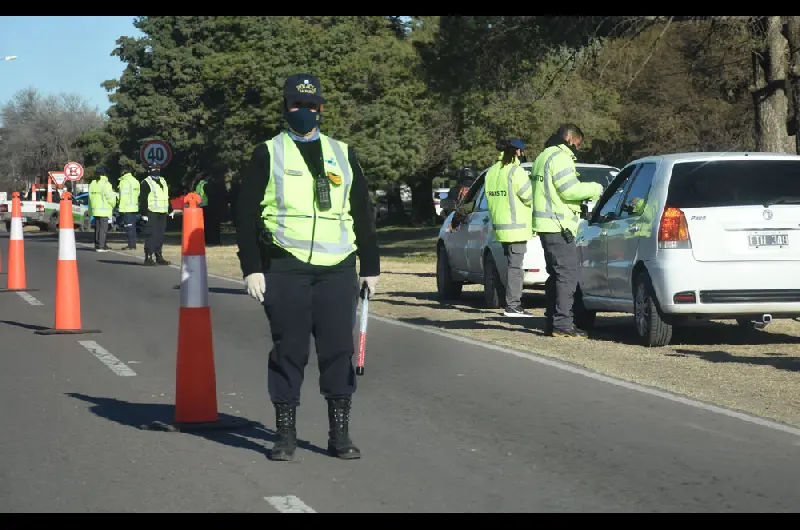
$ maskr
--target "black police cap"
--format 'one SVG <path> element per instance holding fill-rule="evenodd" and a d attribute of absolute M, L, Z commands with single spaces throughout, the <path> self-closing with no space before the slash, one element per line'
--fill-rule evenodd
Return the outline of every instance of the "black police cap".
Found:
<path fill-rule="evenodd" d="M 288 101 L 299 101 L 310 102 L 318 104 L 324 104 L 328 102 L 322 96 L 320 80 L 314 75 L 305 73 L 298 73 L 288 77 L 284 85 L 284 98 Z"/>

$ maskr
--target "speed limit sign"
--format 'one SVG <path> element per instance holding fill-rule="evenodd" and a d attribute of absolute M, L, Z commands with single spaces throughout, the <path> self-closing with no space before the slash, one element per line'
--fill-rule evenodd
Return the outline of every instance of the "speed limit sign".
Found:
<path fill-rule="evenodd" d="M 143 145 L 140 151 L 140 158 L 143 163 L 149 166 L 165 167 L 171 159 L 171 151 L 167 143 L 161 140 L 150 140 Z"/>

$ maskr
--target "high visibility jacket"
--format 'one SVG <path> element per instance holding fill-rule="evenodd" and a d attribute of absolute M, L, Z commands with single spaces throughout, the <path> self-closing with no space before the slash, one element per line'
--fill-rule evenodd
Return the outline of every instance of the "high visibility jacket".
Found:
<path fill-rule="evenodd" d="M 353 180 L 353 172 L 349 161 L 347 144 L 320 134 L 324 165 L 324 170 L 330 181 L 331 208 L 326 211 L 319 210 L 315 196 L 315 179 L 291 137 L 284 131 L 266 142 L 271 160 L 270 177 L 264 193 L 262 216 L 265 228 L 271 233 L 273 242 L 300 260 L 314 265 L 331 266 L 339 263 L 356 250 L 353 220 L 350 214 L 350 192 Z"/>
<path fill-rule="evenodd" d="M 164 177 L 160 178 L 160 184 L 154 180 L 152 176 L 149 176 L 143 180 L 149 185 L 148 202 L 148 211 L 155 213 L 168 213 L 169 209 L 169 193 L 167 181 Z"/>
<path fill-rule="evenodd" d="M 532 236 L 532 196 L 531 181 L 526 171 L 520 167 L 518 158 L 506 165 L 501 164 L 502 154 L 500 158 L 488 171 L 485 178 L 485 192 L 496 239 L 501 242 L 527 242 Z"/>
<path fill-rule="evenodd" d="M 118 197 L 106 175 L 101 175 L 98 179 L 91 182 L 89 186 L 89 205 L 90 215 L 97 217 L 111 217 Z"/>
<path fill-rule="evenodd" d="M 134 213 L 138 212 L 139 208 L 140 182 L 130 173 L 126 173 L 120 178 L 119 187 L 119 213 Z"/>
<path fill-rule="evenodd" d="M 199 205 L 201 207 L 207 206 L 208 202 L 208 198 L 205 192 L 205 187 L 208 181 L 202 180 L 196 185 L 195 192 L 201 197 L 201 201 Z"/>
<path fill-rule="evenodd" d="M 590 182 L 583 183 L 578 180 L 574 161 L 575 156 L 566 145 L 560 144 L 546 148 L 536 159 L 531 170 L 533 185 L 533 231 L 539 233 L 559 233 L 562 229 L 568 229 L 576 236 L 579 223 L 580 205 L 583 200 L 596 200 L 604 190 L 601 184 Z"/>

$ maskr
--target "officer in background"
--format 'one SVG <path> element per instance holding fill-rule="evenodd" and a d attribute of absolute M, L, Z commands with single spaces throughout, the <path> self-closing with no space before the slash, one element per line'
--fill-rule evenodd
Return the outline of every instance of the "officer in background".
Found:
<path fill-rule="evenodd" d="M 171 263 L 164 259 L 162 253 L 163 243 L 170 203 L 168 183 L 161 175 L 160 168 L 156 166 L 150 166 L 147 177 L 142 181 L 143 188 L 139 201 L 139 209 L 142 213 L 142 219 L 145 223 L 145 240 L 144 244 L 145 256 L 144 264 L 148 266 L 159 265 L 167 265 Z"/>
<path fill-rule="evenodd" d="M 127 239 L 127 246 L 120 250 L 136 250 L 136 229 L 137 215 L 139 210 L 140 188 L 140 183 L 129 170 L 121 176 L 118 187 L 119 193 L 119 212 L 123 218 L 123 223 L 126 229 Z"/>
<path fill-rule="evenodd" d="M 98 178 L 90 183 L 88 190 L 89 206 L 89 214 L 94 217 L 95 223 L 95 237 L 94 244 L 96 252 L 108 252 L 110 249 L 107 244 L 106 240 L 109 227 L 109 223 L 118 197 L 109 181 L 104 167 L 98 167 L 97 172 Z"/>
<path fill-rule="evenodd" d="M 522 310 L 521 302 L 524 274 L 522 267 L 528 241 L 532 238 L 532 197 L 531 180 L 526 171 L 520 167 L 520 158 L 526 146 L 520 139 L 511 139 L 498 142 L 497 147 L 501 152 L 496 163 L 488 171 L 485 178 L 485 187 L 488 206 L 496 239 L 501 243 L 507 260 L 506 295 L 504 315 L 508 317 L 531 317 Z"/>
<path fill-rule="evenodd" d="M 309 354 L 309 337 L 314 335 L 320 373 L 318 386 L 328 405 L 328 453 L 342 459 L 360 458 L 360 452 L 349 436 L 349 421 L 352 396 L 357 388 L 353 363 L 355 316 L 360 287 L 374 294 L 380 271 L 377 237 L 367 183 L 353 148 L 320 132 L 319 126 L 324 104 L 319 80 L 309 73 L 289 76 L 284 85 L 284 115 L 289 127 L 256 148 L 241 180 L 236 222 L 238 253 L 247 290 L 251 296 L 263 302 L 270 325 L 273 345 L 268 364 L 268 389 L 275 411 L 278 438 L 271 451 L 271 459 L 282 461 L 292 460 L 297 446 L 296 413 Z M 360 282 L 356 270 L 356 255 L 360 262 Z"/>
<path fill-rule="evenodd" d="M 578 278 L 578 255 L 575 240 L 580 219 L 582 200 L 596 200 L 602 194 L 603 186 L 597 183 L 578 181 L 575 165 L 576 153 L 580 147 L 584 136 L 580 128 L 573 124 L 565 124 L 546 142 L 544 151 L 536 158 L 531 172 L 533 183 L 533 231 L 538 234 L 544 251 L 548 276 L 545 288 L 547 306 L 545 314 L 546 324 L 545 333 L 552 336 L 585 338 L 587 334 L 575 327 L 572 310 Z"/>

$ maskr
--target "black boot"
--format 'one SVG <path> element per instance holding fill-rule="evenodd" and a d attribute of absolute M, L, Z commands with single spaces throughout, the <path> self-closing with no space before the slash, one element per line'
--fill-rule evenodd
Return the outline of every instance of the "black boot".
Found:
<path fill-rule="evenodd" d="M 153 254 L 149 252 L 145 252 L 145 258 L 144 265 L 149 266 L 154 266 L 157 264 L 156 263 L 153 259 Z"/>
<path fill-rule="evenodd" d="M 357 459 L 361 457 L 360 451 L 353 443 L 349 436 L 349 422 L 351 402 L 351 398 L 341 398 L 339 399 L 329 399 L 328 404 L 329 430 L 328 453 L 332 456 L 344 459 Z"/>
<path fill-rule="evenodd" d="M 155 255 L 156 256 L 155 263 L 159 265 L 169 265 L 172 263 L 169 261 L 164 259 L 161 252 L 156 252 Z"/>
<path fill-rule="evenodd" d="M 273 446 L 270 456 L 270 460 L 281 461 L 292 461 L 297 446 L 296 427 L 296 407 L 292 405 L 276 404 L 275 407 L 277 439 Z"/>

